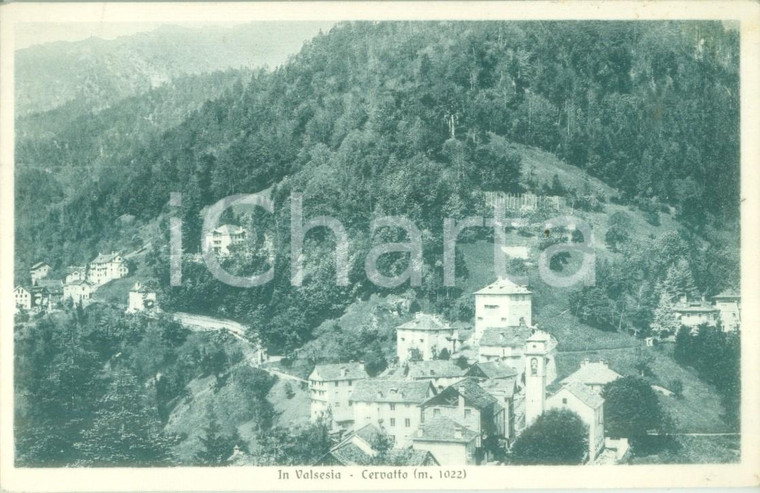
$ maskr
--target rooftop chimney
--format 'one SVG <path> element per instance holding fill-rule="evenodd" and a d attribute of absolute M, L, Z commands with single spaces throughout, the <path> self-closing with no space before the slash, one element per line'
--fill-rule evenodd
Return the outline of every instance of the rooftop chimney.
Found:
<path fill-rule="evenodd" d="M 460 439 L 463 437 L 462 430 L 461 428 L 457 427 L 456 426 L 454 433 L 455 438 Z"/>

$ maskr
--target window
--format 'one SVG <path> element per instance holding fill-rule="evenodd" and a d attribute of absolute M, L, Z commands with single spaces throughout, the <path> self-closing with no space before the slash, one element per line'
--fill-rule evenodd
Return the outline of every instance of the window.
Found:
<path fill-rule="evenodd" d="M 335 405 L 336 409 L 338 407 L 340 407 L 340 402 L 336 402 Z"/>
<path fill-rule="evenodd" d="M 352 385 L 352 380 L 348 380 L 348 381 L 347 385 L 350 386 Z"/>
<path fill-rule="evenodd" d="M 393 411 L 395 410 L 395 404 L 390 404 L 390 410 Z"/>
<path fill-rule="evenodd" d="M 484 305 L 484 308 L 489 309 L 497 309 L 500 307 L 497 305 Z"/>
<path fill-rule="evenodd" d="M 506 321 L 506 317 L 501 317 L 501 321 L 504 322 Z"/>
<path fill-rule="evenodd" d="M 477 317 L 478 320 L 482 321 L 483 319 L 483 317 Z"/>
<path fill-rule="evenodd" d="M 405 338 L 403 337 L 401 337 L 401 341 L 404 342 L 405 342 Z"/>
<path fill-rule="evenodd" d="M 407 427 L 407 428 L 411 426 L 411 422 L 410 418 L 405 418 L 405 427 Z"/>
<path fill-rule="evenodd" d="M 339 383 L 337 380 L 335 383 L 334 381 L 334 386 L 337 387 L 338 387 Z"/>
<path fill-rule="evenodd" d="M 567 404 L 567 398 L 562 398 L 562 404 L 565 405 Z"/>
<path fill-rule="evenodd" d="M 439 416 L 440 414 L 440 409 L 438 408 L 434 408 L 433 413 L 434 416 Z"/>
<path fill-rule="evenodd" d="M 391 427 L 395 427 L 395 418 L 390 418 L 390 425 Z"/>
<path fill-rule="evenodd" d="M 420 340 L 419 338 L 419 342 L 422 343 L 425 341 L 421 338 Z"/>
<path fill-rule="evenodd" d="M 351 407 L 352 407 L 353 404 L 352 401 L 348 401 L 348 406 Z"/>
<path fill-rule="evenodd" d="M 471 414 L 471 409 L 466 409 L 465 408 L 464 413 L 465 418 L 469 417 Z"/>

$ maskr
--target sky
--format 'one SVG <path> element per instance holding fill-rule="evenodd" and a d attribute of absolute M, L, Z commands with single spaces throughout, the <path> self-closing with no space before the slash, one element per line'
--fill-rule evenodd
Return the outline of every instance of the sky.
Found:
<path fill-rule="evenodd" d="M 28 23 L 15 25 L 15 49 L 17 50 L 40 44 L 59 41 L 77 41 L 93 37 L 104 39 L 114 39 L 118 37 L 155 30 L 162 25 L 171 24 L 166 22 L 136 23 L 97 23 L 89 22 L 75 23 L 68 22 L 64 23 Z M 245 24 L 245 22 L 235 23 L 236 22 L 218 23 L 185 22 L 176 24 L 190 28 L 199 28 L 212 26 L 217 27 L 233 27 L 237 25 Z M 313 24 L 317 28 L 321 27 L 326 32 L 334 22 L 303 22 L 299 24 Z M 288 34 L 293 35 L 292 30 Z"/>

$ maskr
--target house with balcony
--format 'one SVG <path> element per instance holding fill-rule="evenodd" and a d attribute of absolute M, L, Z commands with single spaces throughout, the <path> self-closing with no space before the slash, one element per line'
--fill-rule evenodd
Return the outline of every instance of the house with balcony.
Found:
<path fill-rule="evenodd" d="M 316 365 L 309 377 L 310 411 L 311 419 L 315 421 L 324 418 L 330 419 L 332 426 L 347 429 L 353 424 L 354 418 L 353 403 L 350 398 L 357 383 L 369 378 L 363 363 L 359 362 Z"/>

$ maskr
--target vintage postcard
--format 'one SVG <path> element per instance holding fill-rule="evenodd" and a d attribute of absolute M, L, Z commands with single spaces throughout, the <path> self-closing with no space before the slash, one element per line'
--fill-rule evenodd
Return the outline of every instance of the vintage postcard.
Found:
<path fill-rule="evenodd" d="M 2 228 L 2 408 L 0 488 L 4 491 L 136 491 L 375 490 L 756 486 L 760 483 L 758 287 L 760 115 L 760 4 L 751 2 L 578 2 L 117 3 L 13 4 L 0 6 Z"/>

